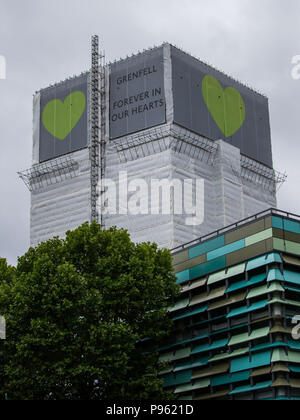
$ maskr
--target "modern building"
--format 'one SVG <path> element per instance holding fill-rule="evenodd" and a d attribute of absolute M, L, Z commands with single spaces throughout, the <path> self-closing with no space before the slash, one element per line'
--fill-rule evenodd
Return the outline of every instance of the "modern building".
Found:
<path fill-rule="evenodd" d="M 174 265 L 181 288 L 181 298 L 171 310 L 174 327 L 173 335 L 160 348 L 160 361 L 170 362 L 170 368 L 162 374 L 165 388 L 176 395 L 181 400 L 210 400 L 214 399 L 237 400 L 300 400 L 300 217 L 277 210 L 268 210 L 180 247 L 173 252 Z"/>

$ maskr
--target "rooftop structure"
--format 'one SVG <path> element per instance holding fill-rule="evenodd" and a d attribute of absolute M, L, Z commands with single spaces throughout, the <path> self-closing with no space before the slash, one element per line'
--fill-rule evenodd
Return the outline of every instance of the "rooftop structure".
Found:
<path fill-rule="evenodd" d="M 160 348 L 160 361 L 170 362 L 170 368 L 162 373 L 165 388 L 183 400 L 205 400 L 209 399 L 252 400 L 287 400 L 300 399 L 300 300 L 300 217 L 272 209 L 176 249 L 173 254 L 173 263 L 181 289 L 181 297 L 170 312 L 175 324 L 173 334 Z"/>

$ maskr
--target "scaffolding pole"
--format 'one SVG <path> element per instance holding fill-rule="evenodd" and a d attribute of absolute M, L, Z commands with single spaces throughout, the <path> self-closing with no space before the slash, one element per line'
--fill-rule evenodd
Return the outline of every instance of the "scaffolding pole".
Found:
<path fill-rule="evenodd" d="M 105 156 L 106 152 L 106 143 L 105 139 L 106 131 L 106 96 L 105 61 L 105 54 L 99 52 L 99 37 L 95 34 L 92 38 L 92 52 L 91 81 L 91 139 L 90 150 L 91 172 L 91 220 L 101 224 L 102 228 L 104 226 L 103 213 L 104 204 L 103 201 L 104 192 L 103 187 L 103 180 L 105 176 L 105 164 L 106 160 Z M 99 206 L 99 190 L 100 192 L 100 215 L 98 210 Z"/>
<path fill-rule="evenodd" d="M 100 55 L 100 108 L 101 112 L 100 133 L 101 133 L 100 140 L 100 207 L 101 205 L 100 214 L 100 222 L 103 229 L 105 225 L 103 212 L 104 214 L 105 202 L 104 203 L 105 195 L 105 189 L 103 181 L 104 181 L 106 170 L 106 85 L 105 62 L 105 54 L 103 51 Z"/>
<path fill-rule="evenodd" d="M 98 195 L 97 190 L 99 178 L 99 113 L 100 109 L 99 74 L 99 40 L 98 36 L 92 36 L 92 50 L 91 54 L 92 58 L 91 69 L 91 132 L 90 153 L 91 175 L 91 221 L 99 222 L 99 218 L 97 208 Z"/>

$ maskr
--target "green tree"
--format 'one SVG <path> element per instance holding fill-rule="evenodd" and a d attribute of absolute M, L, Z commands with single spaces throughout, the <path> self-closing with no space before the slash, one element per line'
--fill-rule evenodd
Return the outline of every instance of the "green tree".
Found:
<path fill-rule="evenodd" d="M 153 399 L 168 398 L 162 389 L 162 382 L 158 377 L 160 366 L 157 353 L 149 351 L 140 342 L 158 343 L 169 331 L 172 325 L 166 309 L 176 299 L 178 292 L 172 267 L 171 256 L 169 250 L 159 250 L 154 243 L 133 244 L 126 230 L 109 229 L 103 231 L 97 223 L 86 224 L 69 233 L 64 240 L 55 238 L 30 249 L 18 262 L 16 269 L 10 268 L 2 260 L 0 266 L 0 313 L 7 318 L 7 340 L 0 343 L 0 394 L 2 399 L 6 393 L 10 399 L 75 399 L 79 400 L 96 399 Z"/>

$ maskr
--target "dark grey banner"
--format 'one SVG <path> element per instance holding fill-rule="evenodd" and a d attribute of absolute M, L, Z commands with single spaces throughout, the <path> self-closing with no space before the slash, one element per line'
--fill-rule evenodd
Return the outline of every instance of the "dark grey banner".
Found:
<path fill-rule="evenodd" d="M 179 125 L 203 136 L 215 140 L 222 139 L 239 148 L 243 154 L 268 166 L 273 167 L 272 158 L 271 141 L 268 104 L 268 99 L 191 56 L 184 53 L 172 46 L 172 60 L 174 107 L 174 122 Z"/>
<path fill-rule="evenodd" d="M 165 123 L 166 119 L 166 110 L 164 86 L 164 75 L 163 48 L 158 48 L 116 63 L 110 66 L 110 138 L 114 139 L 158 125 Z"/>
<path fill-rule="evenodd" d="M 88 142 L 87 117 L 88 100 L 87 95 L 87 83 L 88 85 L 87 75 L 82 75 L 77 78 L 67 81 L 59 85 L 41 91 L 40 110 L 40 128 L 39 157 L 40 163 L 86 147 Z"/>

